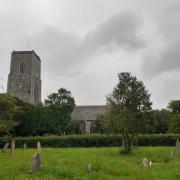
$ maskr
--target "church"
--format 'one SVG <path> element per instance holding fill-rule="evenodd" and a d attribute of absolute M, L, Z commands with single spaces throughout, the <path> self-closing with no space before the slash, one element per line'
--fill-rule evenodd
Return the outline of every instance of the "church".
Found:
<path fill-rule="evenodd" d="M 10 72 L 8 76 L 8 79 L 7 92 L 13 96 L 17 97 L 24 101 L 29 102 L 27 103 L 37 104 L 41 102 L 41 69 L 41 61 L 40 57 L 36 54 L 34 50 L 30 51 L 13 51 L 11 54 Z M 72 113 L 72 119 L 79 121 L 81 125 L 81 129 L 82 133 L 85 133 L 90 134 L 91 132 L 91 128 L 92 124 L 97 118 L 99 116 L 104 114 L 106 109 L 106 106 L 99 106 L 94 105 L 90 106 L 76 106 L 73 112 Z"/>

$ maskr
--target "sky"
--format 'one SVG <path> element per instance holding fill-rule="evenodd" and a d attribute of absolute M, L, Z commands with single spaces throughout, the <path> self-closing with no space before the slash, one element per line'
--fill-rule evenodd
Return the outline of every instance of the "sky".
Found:
<path fill-rule="evenodd" d="M 130 72 L 143 82 L 151 95 L 151 99 L 153 103 L 153 108 L 166 108 L 170 100 L 180 99 L 180 4 L 180 0 L 79 0 L 0 0 L 0 84 L 4 89 L 0 85 L 0 92 L 6 92 L 7 81 L 10 65 L 10 58 L 12 50 L 34 50 L 41 57 L 42 71 L 42 101 L 50 94 L 57 91 L 60 88 L 65 88 L 71 91 L 72 95 L 75 99 L 77 105 L 102 105 L 106 103 L 106 96 L 110 94 L 118 82 L 118 73 L 123 72 Z"/>

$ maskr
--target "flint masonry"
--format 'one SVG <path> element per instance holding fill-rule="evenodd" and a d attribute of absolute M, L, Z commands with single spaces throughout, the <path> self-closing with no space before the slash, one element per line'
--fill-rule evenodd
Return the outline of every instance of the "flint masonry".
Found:
<path fill-rule="evenodd" d="M 7 92 L 11 94 L 11 95 L 19 98 L 24 101 L 34 104 L 37 104 L 41 102 L 41 61 L 38 55 L 34 51 L 14 51 L 11 53 L 11 57 L 10 72 L 8 78 L 8 83 Z"/>

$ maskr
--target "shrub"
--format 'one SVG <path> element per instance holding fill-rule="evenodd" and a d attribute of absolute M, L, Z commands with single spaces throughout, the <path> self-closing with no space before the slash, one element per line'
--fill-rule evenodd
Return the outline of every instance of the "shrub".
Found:
<path fill-rule="evenodd" d="M 28 148 L 29 147 L 36 147 L 37 140 L 41 142 L 42 147 L 94 147 L 117 147 L 121 146 L 121 137 L 120 135 L 116 135 L 96 134 L 93 134 L 89 135 L 77 135 L 57 136 L 46 136 L 18 137 L 12 138 L 14 137 L 0 137 L 0 147 L 2 148 L 6 142 L 10 142 L 14 138 L 16 142 L 16 147 L 23 147 L 23 144 L 26 143 Z M 145 135 L 137 135 L 138 143 L 138 145 L 143 146 L 174 146 L 176 142 L 176 139 L 180 138 L 180 134 L 156 134 L 152 135 L 149 134 Z"/>

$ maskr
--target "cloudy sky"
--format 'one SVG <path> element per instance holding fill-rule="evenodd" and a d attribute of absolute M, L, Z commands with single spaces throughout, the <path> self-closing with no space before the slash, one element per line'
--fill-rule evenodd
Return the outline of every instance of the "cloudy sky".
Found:
<path fill-rule="evenodd" d="M 78 0 L 0 0 L 0 79 L 0 84 L 4 85 L 4 90 L 0 89 L 1 92 L 6 90 L 8 76 L 10 64 L 10 53 L 14 50 L 35 50 L 42 60 L 42 90 L 43 100 L 49 94 L 56 91 L 61 87 L 67 88 L 75 98 L 77 105 L 100 105 L 106 103 L 106 97 L 117 83 L 117 73 L 125 71 L 131 72 L 143 81 L 150 93 L 154 108 L 161 108 L 166 107 L 169 101 L 175 99 L 180 99 L 180 0 Z"/>

